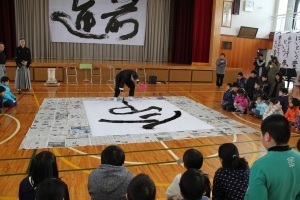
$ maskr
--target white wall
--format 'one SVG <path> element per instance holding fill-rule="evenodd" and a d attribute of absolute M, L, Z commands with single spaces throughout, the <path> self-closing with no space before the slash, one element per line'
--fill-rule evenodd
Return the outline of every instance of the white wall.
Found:
<path fill-rule="evenodd" d="M 275 15 L 276 11 L 277 0 L 254 0 L 254 7 L 253 12 L 248 12 L 244 11 L 245 9 L 245 0 L 241 0 L 240 7 L 240 11 L 239 15 L 232 15 L 232 17 L 231 28 L 226 27 L 222 27 L 221 30 L 221 34 L 237 36 L 240 28 L 242 26 L 253 27 L 258 28 L 258 30 L 256 38 L 269 38 L 269 34 L 272 30 L 273 23 L 272 18 Z"/>

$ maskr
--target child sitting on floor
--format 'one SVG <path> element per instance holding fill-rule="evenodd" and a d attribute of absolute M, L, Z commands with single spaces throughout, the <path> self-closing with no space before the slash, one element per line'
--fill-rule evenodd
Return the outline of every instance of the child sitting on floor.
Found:
<path fill-rule="evenodd" d="M 5 94 L 3 99 L 3 103 L 4 107 L 13 107 L 17 105 L 16 101 L 16 97 L 12 94 L 8 85 L 9 85 L 9 78 L 7 76 L 3 76 L 1 79 L 0 87 L 1 86 L 5 88 Z"/>
<path fill-rule="evenodd" d="M 265 102 L 264 97 L 263 99 L 263 95 L 259 95 L 258 94 L 257 99 L 255 103 L 255 108 L 251 108 L 253 109 L 251 110 L 254 116 L 258 117 L 258 118 L 262 119 L 263 115 L 265 111 L 268 106 Z"/>
<path fill-rule="evenodd" d="M 239 86 L 236 82 L 232 84 L 232 90 L 230 92 L 230 96 L 228 100 L 228 103 L 224 105 L 222 105 L 223 110 L 226 110 L 232 112 L 230 111 L 235 111 L 234 104 L 234 98 L 235 100 L 237 90 L 239 89 Z"/>
<path fill-rule="evenodd" d="M 298 98 L 291 98 L 289 102 L 289 106 L 287 110 L 287 111 L 284 116 L 286 117 L 292 127 L 293 125 L 294 127 L 295 119 L 298 115 L 299 114 L 299 110 L 300 102 Z"/>
<path fill-rule="evenodd" d="M 275 98 L 271 98 L 269 101 L 269 104 L 265 111 L 263 115 L 263 120 L 269 116 L 275 114 L 277 114 L 284 115 L 282 110 L 281 107 L 280 102 L 277 102 L 279 101 Z"/>
<path fill-rule="evenodd" d="M 287 88 L 280 88 L 279 93 L 279 97 L 278 95 L 277 99 L 280 103 L 282 107 L 283 112 L 286 113 L 287 109 L 288 109 L 289 101 L 289 97 Z"/>
<path fill-rule="evenodd" d="M 231 96 L 230 94 L 232 90 L 231 87 L 232 86 L 231 83 L 228 83 L 226 87 L 226 90 L 223 95 L 222 104 L 221 102 L 222 107 L 227 105 L 230 101 L 230 96 Z"/>
<path fill-rule="evenodd" d="M 248 102 L 249 102 L 248 100 L 247 95 L 244 89 L 238 89 L 237 91 L 237 95 L 234 100 L 234 106 L 236 110 L 236 112 L 243 114 L 247 114 Z"/>

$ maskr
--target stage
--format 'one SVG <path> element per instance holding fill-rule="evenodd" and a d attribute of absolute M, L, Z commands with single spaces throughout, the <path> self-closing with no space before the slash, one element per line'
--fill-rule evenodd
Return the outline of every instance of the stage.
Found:
<path fill-rule="evenodd" d="M 157 81 L 162 82 L 192 82 L 211 83 L 215 82 L 215 66 L 208 63 L 194 63 L 191 65 L 170 63 L 168 62 L 151 62 L 129 61 L 116 61 L 94 60 L 75 60 L 77 59 L 70 60 L 48 59 L 33 59 L 30 66 L 31 72 L 31 80 L 37 82 L 47 82 L 47 68 L 56 68 L 56 77 L 59 82 L 66 82 L 66 67 L 72 66 L 77 68 L 78 76 L 78 82 L 81 83 L 86 79 L 90 80 L 90 70 L 86 69 L 79 69 L 79 65 L 89 63 L 96 67 L 100 67 L 102 71 L 102 83 L 108 83 L 106 82 L 115 78 L 111 76 L 113 68 L 131 69 L 136 70 L 136 68 L 144 68 L 146 72 L 146 80 L 147 82 L 150 76 L 157 76 Z M 243 70 L 240 68 L 231 68 L 227 67 L 224 79 L 224 83 L 236 81 L 237 73 Z M 16 65 L 14 60 L 8 60 L 6 64 L 8 77 L 14 81 Z"/>

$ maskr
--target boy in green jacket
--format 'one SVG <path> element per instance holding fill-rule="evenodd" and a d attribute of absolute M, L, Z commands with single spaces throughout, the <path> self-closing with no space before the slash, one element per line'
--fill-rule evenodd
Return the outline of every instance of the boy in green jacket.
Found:
<path fill-rule="evenodd" d="M 268 117 L 262 122 L 261 129 L 262 134 L 261 139 L 263 145 L 268 151 L 266 155 L 258 159 L 253 165 L 250 172 L 249 186 L 244 199 L 249 200 L 300 200 L 300 154 L 289 147 L 288 143 L 291 135 L 289 123 L 284 116 L 275 114 Z"/>

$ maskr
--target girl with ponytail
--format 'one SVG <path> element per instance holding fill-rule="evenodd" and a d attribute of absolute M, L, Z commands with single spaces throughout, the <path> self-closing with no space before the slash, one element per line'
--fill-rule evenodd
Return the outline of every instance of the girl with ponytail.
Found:
<path fill-rule="evenodd" d="M 242 200 L 248 187 L 249 178 L 250 170 L 248 163 L 244 158 L 240 158 L 238 148 L 232 143 L 225 143 L 220 146 L 218 152 L 220 160 L 222 167 L 217 170 L 214 177 L 213 184 L 212 199 L 215 200 L 233 199 Z"/>

